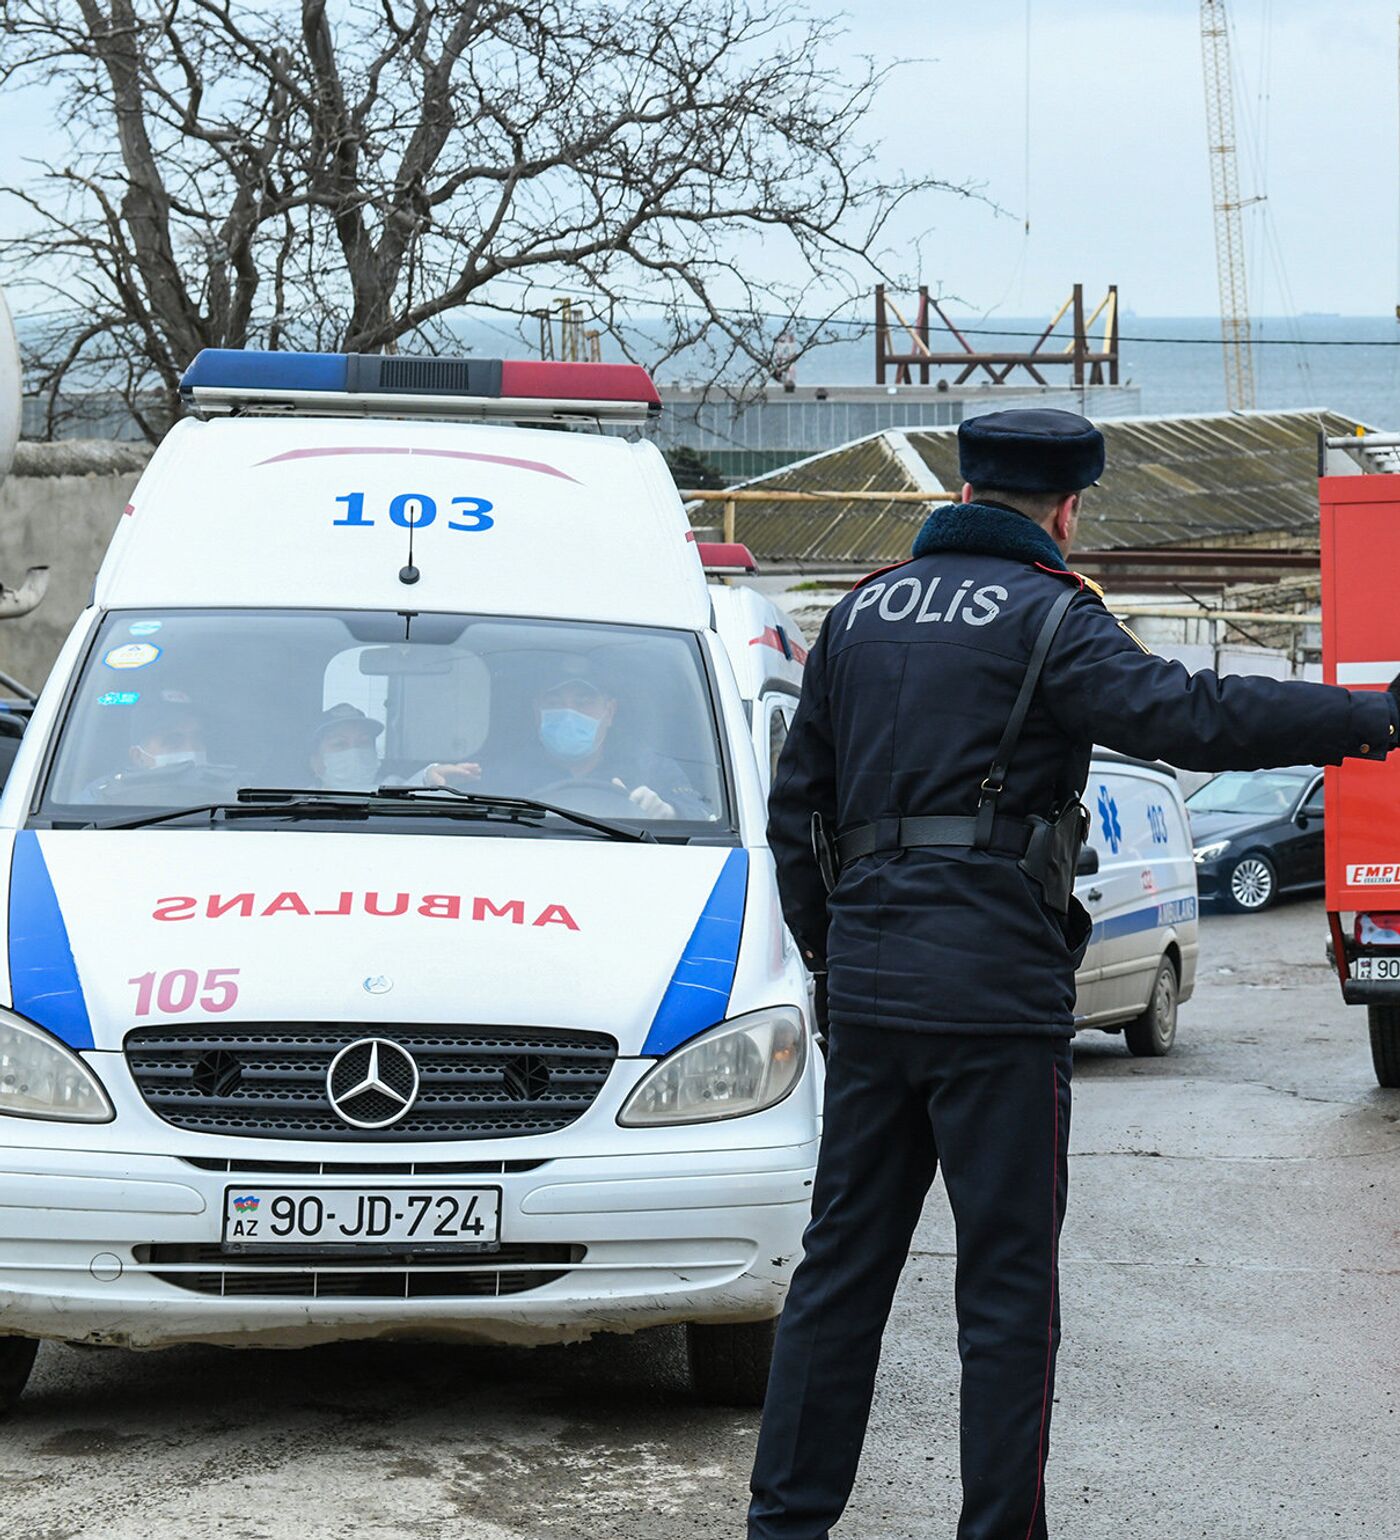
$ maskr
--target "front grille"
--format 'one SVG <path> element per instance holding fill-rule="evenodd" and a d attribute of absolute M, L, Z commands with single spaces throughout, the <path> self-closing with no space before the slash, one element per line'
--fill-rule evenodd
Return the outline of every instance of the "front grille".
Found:
<path fill-rule="evenodd" d="M 187 1291 L 223 1297 L 334 1298 L 391 1299 L 494 1297 L 524 1293 L 567 1276 L 570 1266 L 582 1261 L 587 1249 L 581 1245 L 528 1243 L 505 1246 L 487 1255 L 386 1257 L 364 1267 L 322 1254 L 292 1251 L 267 1257 L 225 1254 L 217 1244 L 161 1244 L 135 1246 L 134 1260 L 154 1268 L 150 1276 Z M 180 1271 L 160 1271 L 160 1264 L 182 1266 Z"/>
<path fill-rule="evenodd" d="M 146 1104 L 168 1123 L 193 1132 L 267 1138 L 375 1141 L 482 1139 L 549 1132 L 569 1125 L 593 1104 L 617 1056 L 617 1042 L 603 1034 L 550 1029 L 302 1022 L 233 1024 L 217 1030 L 194 1024 L 138 1027 L 126 1036 L 127 1063 Z M 419 1094 L 407 1113 L 388 1127 L 367 1130 L 341 1121 L 327 1097 L 327 1074 L 336 1053 L 361 1038 L 389 1039 L 412 1055 L 420 1072 Z"/>

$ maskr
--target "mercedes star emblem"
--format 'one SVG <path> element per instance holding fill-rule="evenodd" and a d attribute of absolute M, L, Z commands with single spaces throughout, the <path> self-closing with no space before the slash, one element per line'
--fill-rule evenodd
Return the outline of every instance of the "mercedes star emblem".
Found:
<path fill-rule="evenodd" d="M 366 1038 L 355 1041 L 337 1053 L 327 1071 L 327 1093 L 332 1108 L 347 1125 L 364 1129 L 380 1129 L 396 1123 L 412 1109 L 419 1091 L 420 1077 L 415 1059 L 397 1043 L 383 1038 Z"/>

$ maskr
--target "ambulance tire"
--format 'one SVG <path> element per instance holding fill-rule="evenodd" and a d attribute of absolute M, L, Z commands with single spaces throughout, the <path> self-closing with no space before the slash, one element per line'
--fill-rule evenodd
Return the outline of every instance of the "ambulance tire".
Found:
<path fill-rule="evenodd" d="M 1124 1030 L 1125 1043 L 1132 1055 L 1138 1057 L 1161 1057 L 1171 1052 L 1176 1037 L 1179 987 L 1177 970 L 1171 956 L 1164 956 L 1160 962 L 1147 1008 L 1139 1018 L 1126 1024 Z"/>
<path fill-rule="evenodd" d="M 1221 894 L 1224 907 L 1233 912 L 1257 913 L 1267 908 L 1275 901 L 1278 889 L 1276 869 L 1267 857 L 1259 852 L 1250 852 L 1243 855 L 1233 864 L 1223 883 Z"/>
<path fill-rule="evenodd" d="M 777 1318 L 764 1321 L 734 1324 L 714 1324 L 689 1323 L 686 1328 L 688 1358 L 692 1388 L 701 1399 L 709 1404 L 742 1407 L 761 1407 L 764 1402 L 777 1327 Z"/>
<path fill-rule="evenodd" d="M 0 1337 L 0 1417 L 11 1411 L 19 1399 L 30 1377 L 39 1345 L 36 1339 L 12 1337 Z"/>
<path fill-rule="evenodd" d="M 1400 1006 L 1371 1004 L 1367 1008 L 1372 1057 L 1378 1084 L 1383 1088 L 1400 1090 Z"/>

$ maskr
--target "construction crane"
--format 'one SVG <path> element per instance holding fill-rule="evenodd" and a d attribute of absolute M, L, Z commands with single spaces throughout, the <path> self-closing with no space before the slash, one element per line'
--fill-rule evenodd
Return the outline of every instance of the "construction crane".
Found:
<path fill-rule="evenodd" d="M 1209 158 L 1211 175 L 1227 407 L 1232 410 L 1251 410 L 1256 402 L 1248 306 L 1241 208 L 1259 199 L 1241 200 L 1239 192 L 1228 27 L 1224 0 L 1201 0 L 1200 15 Z"/>

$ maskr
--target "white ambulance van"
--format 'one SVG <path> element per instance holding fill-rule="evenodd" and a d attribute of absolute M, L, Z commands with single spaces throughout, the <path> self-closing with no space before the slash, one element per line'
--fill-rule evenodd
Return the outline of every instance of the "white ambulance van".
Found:
<path fill-rule="evenodd" d="M 655 447 L 564 425 L 643 419 L 658 406 L 650 378 L 628 367 L 210 351 L 185 376 L 190 409 L 151 459 L 34 714 L 0 804 L 0 1405 L 19 1396 L 39 1338 L 146 1348 L 184 1342 L 289 1346 L 352 1338 L 454 1339 L 529 1344 L 685 1322 L 696 1389 L 713 1400 L 756 1403 L 809 1206 L 819 1127 L 821 1056 L 812 1050 L 808 978 L 782 922 L 765 831 L 766 783 L 800 685 L 803 637 L 775 605 L 745 590 L 711 586 L 674 486 Z M 742 547 L 714 554 L 741 569 Z"/>
<path fill-rule="evenodd" d="M 1099 750 L 1094 755 L 1083 799 L 1091 817 L 1091 831 L 1081 856 L 1075 892 L 1095 923 L 1077 979 L 1077 1026 L 1123 1034 L 1127 1048 L 1134 1056 L 1153 1057 L 1170 1053 L 1176 1039 L 1178 1006 L 1193 994 L 1199 953 L 1197 878 L 1188 818 L 1175 774 L 1169 767 Z"/>

